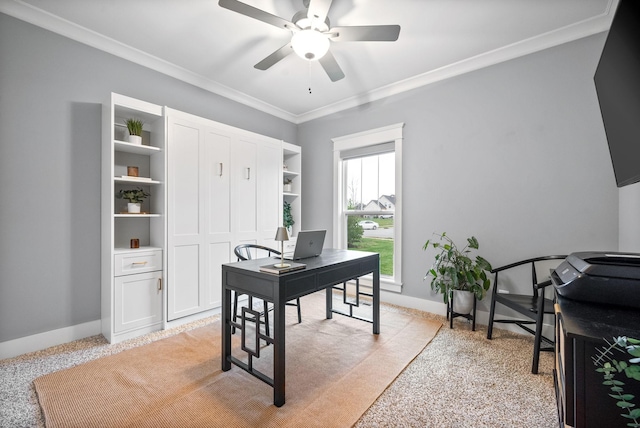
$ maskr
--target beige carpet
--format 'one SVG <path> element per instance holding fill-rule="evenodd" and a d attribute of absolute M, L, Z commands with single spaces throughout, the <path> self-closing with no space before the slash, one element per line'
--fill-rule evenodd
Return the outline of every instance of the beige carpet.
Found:
<path fill-rule="evenodd" d="M 220 371 L 220 322 L 71 368 L 40 377 L 34 382 L 47 427 L 240 427 L 249 426 L 272 427 L 351 427 L 402 370 L 418 355 L 439 330 L 440 323 L 406 314 L 381 312 L 381 335 L 371 334 L 371 324 L 335 315 L 333 320 L 324 320 L 324 292 L 303 298 L 303 324 L 296 324 L 293 311 L 287 325 L 287 367 L 286 404 L 279 409 L 272 405 L 273 391 L 269 386 L 234 366 L 230 372 Z M 270 365 L 270 347 L 266 347 L 258 367 L 270 374 L 263 366 Z M 239 349 L 234 348 L 234 355 L 241 357 Z"/>

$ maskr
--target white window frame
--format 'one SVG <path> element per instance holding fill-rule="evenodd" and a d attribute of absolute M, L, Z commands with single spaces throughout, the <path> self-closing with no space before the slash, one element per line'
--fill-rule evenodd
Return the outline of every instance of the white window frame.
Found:
<path fill-rule="evenodd" d="M 393 142 L 395 155 L 395 191 L 396 201 L 394 217 L 394 246 L 393 277 L 381 277 L 381 289 L 396 292 L 402 292 L 402 274 L 401 269 L 402 251 L 402 147 L 404 122 L 388 126 L 339 137 L 333 138 L 334 174 L 334 195 L 333 210 L 334 214 L 333 227 L 333 242 L 335 248 L 347 248 L 347 227 L 346 214 L 344 210 L 345 188 L 343 181 L 343 163 L 341 152 L 357 149 L 380 144 Z"/>

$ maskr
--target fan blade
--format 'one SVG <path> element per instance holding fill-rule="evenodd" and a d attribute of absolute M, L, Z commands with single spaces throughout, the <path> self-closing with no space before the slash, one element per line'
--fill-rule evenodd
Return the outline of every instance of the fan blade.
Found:
<path fill-rule="evenodd" d="M 332 0 L 310 0 L 307 15 L 308 19 L 312 22 L 312 26 L 316 22 L 320 24 L 325 22 L 327 15 L 332 3 Z"/>
<path fill-rule="evenodd" d="M 219 0 L 219 6 L 238 13 L 275 26 L 281 28 L 291 30 L 297 28 L 294 24 L 287 20 L 279 17 L 236 0 Z"/>
<path fill-rule="evenodd" d="M 338 64 L 335 58 L 329 50 L 323 57 L 318 60 L 333 83 L 345 77 L 345 75 Z"/>
<path fill-rule="evenodd" d="M 337 42 L 342 41 L 395 41 L 399 38 L 400 26 L 398 25 L 381 25 L 379 26 L 358 26 L 334 27 L 329 30 L 330 39 Z"/>
<path fill-rule="evenodd" d="M 261 70 L 266 70 L 287 56 L 293 52 L 293 49 L 291 43 L 288 44 L 279 49 L 255 65 L 254 68 Z"/>

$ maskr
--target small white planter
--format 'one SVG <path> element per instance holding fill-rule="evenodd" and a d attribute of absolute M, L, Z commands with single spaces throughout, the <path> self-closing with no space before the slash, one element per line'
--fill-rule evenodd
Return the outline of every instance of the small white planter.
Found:
<path fill-rule="evenodd" d="M 474 299 L 474 295 L 472 292 L 461 290 L 453 290 L 453 312 L 464 315 L 472 313 Z"/>
<path fill-rule="evenodd" d="M 139 214 L 141 211 L 141 204 L 139 203 L 128 203 L 127 205 L 128 213 L 134 213 Z"/>
<path fill-rule="evenodd" d="M 128 137 L 128 142 L 132 144 L 141 145 L 142 143 L 142 136 L 130 135 Z"/>

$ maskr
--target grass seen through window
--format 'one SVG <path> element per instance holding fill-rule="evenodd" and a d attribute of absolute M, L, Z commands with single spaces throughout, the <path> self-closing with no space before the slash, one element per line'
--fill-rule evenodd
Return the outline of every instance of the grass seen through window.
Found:
<path fill-rule="evenodd" d="M 362 233 L 360 239 L 350 243 L 349 249 L 358 251 L 375 252 L 380 254 L 380 271 L 381 275 L 389 276 L 393 276 L 393 260 L 394 242 L 392 238 L 382 238 L 366 237 Z M 394 218 L 385 219 L 381 218 L 375 218 L 374 221 L 379 224 L 379 229 L 388 228 L 392 228 L 394 224 Z M 354 221 L 349 221 L 349 228 L 356 227 L 355 233 L 363 232 L 362 228 L 355 226 L 360 221 L 365 219 L 361 217 L 356 217 Z"/>

